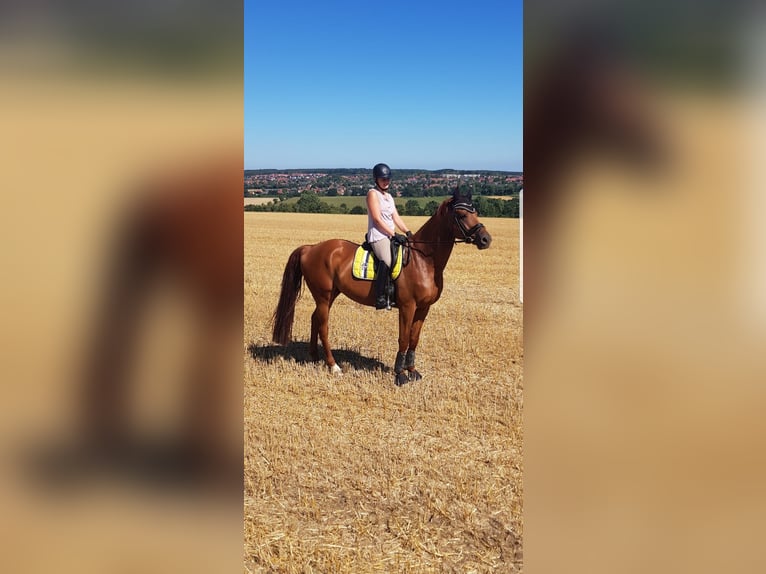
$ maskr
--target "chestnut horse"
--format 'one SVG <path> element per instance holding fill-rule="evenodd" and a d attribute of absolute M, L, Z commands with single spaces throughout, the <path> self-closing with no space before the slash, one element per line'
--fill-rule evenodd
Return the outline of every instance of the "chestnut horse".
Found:
<path fill-rule="evenodd" d="M 479 250 L 490 247 L 491 236 L 480 222 L 470 194 L 461 194 L 457 188 L 452 197 L 444 201 L 435 213 L 407 242 L 410 258 L 396 281 L 396 304 L 399 310 L 399 326 L 398 349 L 395 364 L 395 384 L 400 385 L 423 378 L 415 368 L 415 353 L 423 323 L 431 307 L 440 297 L 443 287 L 443 273 L 456 242 L 475 244 Z M 327 365 L 335 374 L 340 372 L 329 345 L 328 330 L 329 311 L 336 297 L 341 293 L 353 300 L 367 306 L 375 306 L 375 293 L 374 282 L 354 279 L 352 275 L 352 262 L 358 244 L 340 239 L 333 239 L 313 245 L 304 245 L 294 250 L 288 260 L 283 276 L 280 296 L 273 320 L 273 341 L 284 346 L 290 341 L 295 307 L 304 279 L 316 302 L 316 308 L 312 315 L 311 326 L 310 353 L 313 360 L 319 360 L 317 341 L 321 338 Z"/>

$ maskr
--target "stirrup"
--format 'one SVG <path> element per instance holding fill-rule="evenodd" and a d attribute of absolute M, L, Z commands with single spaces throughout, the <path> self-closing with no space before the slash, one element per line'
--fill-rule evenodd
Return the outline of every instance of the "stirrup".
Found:
<path fill-rule="evenodd" d="M 380 310 L 385 309 L 389 311 L 392 310 L 391 300 L 387 297 L 384 299 L 381 297 L 375 299 L 376 301 L 375 306 L 376 310 Z"/>

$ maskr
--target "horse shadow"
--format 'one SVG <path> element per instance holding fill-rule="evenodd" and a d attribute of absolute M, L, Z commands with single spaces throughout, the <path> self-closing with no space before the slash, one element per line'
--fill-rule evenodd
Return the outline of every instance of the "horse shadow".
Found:
<path fill-rule="evenodd" d="M 276 345 L 264 345 L 252 344 L 248 345 L 248 351 L 254 360 L 271 364 L 277 359 L 290 360 L 302 365 L 322 363 L 322 358 L 318 362 L 310 357 L 308 342 L 296 341 L 284 346 Z M 393 372 L 391 368 L 376 358 L 365 356 L 355 349 L 341 348 L 333 348 L 333 354 L 338 364 L 346 365 L 355 370 L 372 371 L 379 371 L 385 373 Z"/>

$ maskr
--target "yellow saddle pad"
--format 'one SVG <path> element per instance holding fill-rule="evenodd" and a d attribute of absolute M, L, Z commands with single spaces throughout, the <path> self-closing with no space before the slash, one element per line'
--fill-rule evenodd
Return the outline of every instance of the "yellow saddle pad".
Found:
<path fill-rule="evenodd" d="M 377 274 L 378 264 L 378 260 L 371 251 L 367 251 L 360 245 L 355 252 L 352 268 L 353 277 L 364 280 L 374 280 Z M 402 268 L 403 248 L 400 244 L 396 250 L 394 260 L 391 269 L 391 277 L 394 281 L 398 277 Z"/>

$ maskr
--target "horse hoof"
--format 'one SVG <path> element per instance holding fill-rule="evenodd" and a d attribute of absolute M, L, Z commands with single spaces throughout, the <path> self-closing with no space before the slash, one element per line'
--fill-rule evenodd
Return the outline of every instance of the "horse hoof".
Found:
<path fill-rule="evenodd" d="M 401 386 L 409 382 L 409 378 L 407 372 L 404 372 L 396 374 L 395 382 L 396 386 Z"/>
<path fill-rule="evenodd" d="M 335 364 L 330 367 L 330 372 L 335 375 L 339 375 L 342 374 L 342 371 L 340 367 L 336 364 Z"/>
<path fill-rule="evenodd" d="M 413 369 L 412 370 L 408 372 L 408 379 L 410 382 L 422 380 L 422 376 L 417 370 Z"/>

